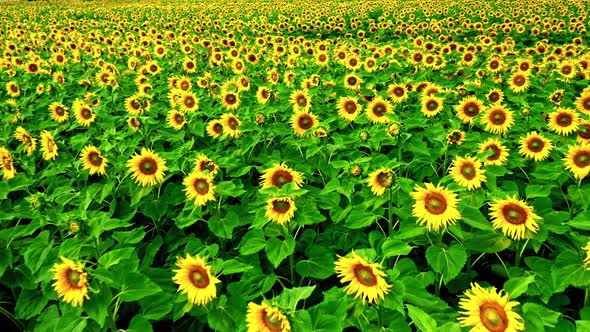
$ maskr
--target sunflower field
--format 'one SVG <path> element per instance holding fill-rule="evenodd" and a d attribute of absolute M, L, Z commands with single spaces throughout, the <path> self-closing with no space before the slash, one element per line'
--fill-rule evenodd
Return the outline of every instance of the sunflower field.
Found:
<path fill-rule="evenodd" d="M 264 0 L 256 1 L 6 1 L 0 2 L 0 324 L 2 331 L 212 331 L 285 332 L 292 331 L 559 332 L 590 331 L 590 37 L 588 0 L 408 1 Z"/>

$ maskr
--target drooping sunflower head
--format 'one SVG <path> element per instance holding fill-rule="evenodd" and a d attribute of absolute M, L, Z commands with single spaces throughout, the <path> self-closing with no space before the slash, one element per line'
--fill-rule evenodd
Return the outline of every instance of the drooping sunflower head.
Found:
<path fill-rule="evenodd" d="M 246 317 L 248 328 L 248 332 L 291 332 L 291 327 L 288 318 L 277 308 L 271 306 L 265 303 L 259 305 L 250 301 L 248 305 L 248 309 Z"/>
<path fill-rule="evenodd" d="M 52 268 L 53 275 L 52 279 L 55 280 L 53 287 L 64 302 L 71 304 L 73 307 L 82 306 L 84 299 L 89 299 L 87 287 L 88 283 L 87 279 L 87 275 L 82 264 L 78 264 L 62 256 L 61 259 L 62 263 L 56 263 Z"/>
<path fill-rule="evenodd" d="M 579 121 L 579 124 L 577 132 L 577 139 L 576 137 L 577 142 L 583 145 L 586 144 L 590 144 L 590 121 L 586 120 L 583 120 Z"/>
<path fill-rule="evenodd" d="M 502 291 L 499 292 L 494 288 L 487 290 L 476 283 L 472 283 L 471 288 L 464 293 L 465 297 L 460 299 L 459 306 L 463 311 L 458 319 L 461 326 L 466 327 L 472 327 L 471 331 L 512 332 L 524 331 L 525 326 L 522 319 L 519 314 L 512 309 L 520 303 L 510 300 L 508 294 L 502 296 Z"/>
<path fill-rule="evenodd" d="M 261 184 L 262 188 L 269 188 L 274 186 L 280 189 L 285 185 L 289 183 L 293 183 L 293 188 L 297 190 L 300 188 L 303 182 L 302 173 L 295 171 L 289 167 L 284 163 L 277 164 L 270 168 L 265 170 L 263 175 L 261 177 Z"/>
<path fill-rule="evenodd" d="M 520 140 L 520 154 L 524 156 L 525 158 L 530 159 L 537 161 L 541 161 L 547 158 L 549 154 L 553 148 L 551 141 L 535 131 L 532 131 Z"/>
<path fill-rule="evenodd" d="M 391 169 L 387 168 L 380 168 L 370 173 L 368 177 L 367 182 L 372 192 L 377 196 L 381 196 L 385 193 L 386 189 L 392 186 L 394 179 L 394 175 Z"/>
<path fill-rule="evenodd" d="M 43 159 L 46 160 L 54 160 L 55 158 L 58 154 L 58 148 L 53 136 L 49 131 L 45 130 L 41 132 L 41 149 L 43 153 Z"/>
<path fill-rule="evenodd" d="M 485 170 L 481 168 L 481 163 L 476 157 L 463 157 L 457 156 L 453 161 L 449 171 L 454 181 L 458 184 L 470 190 L 480 188 L 482 183 L 486 181 Z"/>
<path fill-rule="evenodd" d="M 490 138 L 480 144 L 479 145 L 479 153 L 485 153 L 489 151 L 490 153 L 483 162 L 485 166 L 486 165 L 496 165 L 500 166 L 507 162 L 509 153 L 508 152 L 509 150 L 505 147 L 504 147 L 500 141 L 494 138 Z"/>
<path fill-rule="evenodd" d="M 485 125 L 485 130 L 492 133 L 500 135 L 505 135 L 510 129 L 514 122 L 513 112 L 499 105 L 494 105 L 496 106 L 489 107 L 485 112 L 480 122 Z"/>
<path fill-rule="evenodd" d="M 300 111 L 294 113 L 291 117 L 291 126 L 293 129 L 295 134 L 300 137 L 304 137 L 309 133 L 311 129 L 317 126 L 319 122 L 314 114 L 308 111 Z"/>
<path fill-rule="evenodd" d="M 571 145 L 568 147 L 568 151 L 563 159 L 566 168 L 573 174 L 576 179 L 583 179 L 590 174 L 590 145 L 584 144 L 586 145 Z"/>
<path fill-rule="evenodd" d="M 193 172 L 186 177 L 183 181 L 185 188 L 186 195 L 189 200 L 194 200 L 195 206 L 200 206 L 205 205 L 209 201 L 215 201 L 214 192 L 215 186 L 213 183 L 213 175 L 200 172 Z"/>
<path fill-rule="evenodd" d="M 340 278 L 342 283 L 348 283 L 345 290 L 348 295 L 355 294 L 355 298 L 360 298 L 363 303 L 376 303 L 383 299 L 389 291 L 391 287 L 385 279 L 386 275 L 381 269 L 380 263 L 369 263 L 362 257 L 351 251 L 351 257 L 342 257 L 341 255 L 335 263 L 335 270 Z"/>
<path fill-rule="evenodd" d="M 586 266 L 586 270 L 590 270 L 590 241 L 588 241 L 585 247 L 581 248 L 583 249 L 586 256 L 584 260 L 584 265 Z"/>
<path fill-rule="evenodd" d="M 265 215 L 268 219 L 281 225 L 291 220 L 294 216 L 295 212 L 297 209 L 294 202 L 292 198 L 288 197 L 280 197 L 276 198 L 272 198 L 267 200 L 267 205 Z"/>
<path fill-rule="evenodd" d="M 169 169 L 166 166 L 166 161 L 163 159 L 156 153 L 150 149 L 142 148 L 140 153 L 133 155 L 127 163 L 128 171 L 132 172 L 132 176 L 139 185 L 144 186 L 152 186 L 162 182 L 164 179 L 164 172 Z"/>
<path fill-rule="evenodd" d="M 436 187 L 431 183 L 425 183 L 425 188 L 416 185 L 415 190 L 411 195 L 415 202 L 413 209 L 412 215 L 418 218 L 417 222 L 421 225 L 425 224 L 428 229 L 434 231 L 441 229 L 446 229 L 448 225 L 454 225 L 457 219 L 461 218 L 459 211 L 457 209 L 457 205 L 459 201 L 455 193 L 443 187 L 437 185 Z"/>
<path fill-rule="evenodd" d="M 370 119 L 373 124 L 383 124 L 391 122 L 390 118 L 385 115 L 393 112 L 393 107 L 390 102 L 384 99 L 377 95 L 373 100 L 370 101 L 366 108 L 367 117 Z"/>
<path fill-rule="evenodd" d="M 494 229 L 501 229 L 503 234 L 513 239 L 518 240 L 524 238 L 527 232 L 533 234 L 538 232 L 539 228 L 537 220 L 542 219 L 534 213 L 532 207 L 528 206 L 525 202 L 513 197 L 509 197 L 505 199 L 495 199 L 493 203 L 490 203 L 490 210 L 489 214 L 492 219 L 492 222 Z"/>
<path fill-rule="evenodd" d="M 211 274 L 211 267 L 207 265 L 204 259 L 199 256 L 192 257 L 189 253 L 185 258 L 181 257 L 177 257 L 177 265 L 180 269 L 174 270 L 175 274 L 173 278 L 174 282 L 179 285 L 178 291 L 183 294 L 187 294 L 188 301 L 192 304 L 201 306 L 205 305 L 211 301 L 217 296 L 216 285 L 220 280 Z"/>
<path fill-rule="evenodd" d="M 2 171 L 3 175 L 3 179 L 6 180 L 13 178 L 16 174 L 16 170 L 14 167 L 14 161 L 11 154 L 10 153 L 6 148 L 2 147 L 0 147 L 0 170 Z"/>
<path fill-rule="evenodd" d="M 257 91 L 256 96 L 257 100 L 259 104 L 264 104 L 269 100 L 271 95 L 271 91 L 269 88 L 262 86 L 260 86 Z"/>
<path fill-rule="evenodd" d="M 90 175 L 96 174 L 100 175 L 104 175 L 106 167 L 108 161 L 100 152 L 95 146 L 90 145 L 83 148 L 80 154 L 80 159 L 83 163 L 84 169 L 89 171 Z"/>
<path fill-rule="evenodd" d="M 562 89 L 558 89 L 554 91 L 549 98 L 550 101 L 556 105 L 559 105 L 561 102 L 565 91 Z"/>
<path fill-rule="evenodd" d="M 127 123 L 130 128 L 135 132 L 139 129 L 140 123 L 139 119 L 136 117 L 132 116 L 127 119 Z"/>

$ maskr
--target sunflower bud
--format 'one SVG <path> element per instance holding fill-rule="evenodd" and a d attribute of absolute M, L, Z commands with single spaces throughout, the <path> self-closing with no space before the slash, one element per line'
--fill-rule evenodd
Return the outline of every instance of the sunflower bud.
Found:
<path fill-rule="evenodd" d="M 368 139 L 369 136 L 367 132 L 366 131 L 362 131 L 359 135 L 360 140 L 364 142 Z"/>
<path fill-rule="evenodd" d="M 326 138 L 328 135 L 327 130 L 322 127 L 318 127 L 315 132 L 316 136 L 316 137 L 321 138 Z"/>
<path fill-rule="evenodd" d="M 73 221 L 72 220 L 69 224 L 69 228 L 72 233 L 77 233 L 79 230 L 79 226 L 77 222 Z"/>
<path fill-rule="evenodd" d="M 398 135 L 399 135 L 399 127 L 398 125 L 394 123 L 389 126 L 386 131 L 388 135 L 394 137 Z"/>
<path fill-rule="evenodd" d="M 350 174 L 355 177 L 360 175 L 362 170 L 361 171 L 361 167 L 358 165 L 353 165 L 350 170 Z"/>
<path fill-rule="evenodd" d="M 260 113 L 258 113 L 255 118 L 255 120 L 256 124 L 260 125 L 265 123 L 265 118 L 264 114 Z"/>

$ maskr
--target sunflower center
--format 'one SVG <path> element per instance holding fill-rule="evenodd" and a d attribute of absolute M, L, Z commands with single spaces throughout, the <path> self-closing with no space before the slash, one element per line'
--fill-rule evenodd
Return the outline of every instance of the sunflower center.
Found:
<path fill-rule="evenodd" d="M 293 181 L 293 177 L 292 176 L 289 172 L 281 170 L 279 170 L 274 173 L 272 177 L 272 184 L 280 189 L 286 184 L 291 182 Z"/>
<path fill-rule="evenodd" d="M 353 267 L 353 271 L 356 278 L 358 282 L 365 286 L 371 287 L 377 285 L 377 278 L 373 272 L 371 268 L 371 267 L 360 264 L 357 264 L 357 265 Z"/>
<path fill-rule="evenodd" d="M 139 166 L 139 168 L 141 172 L 145 175 L 151 175 L 156 173 L 158 168 L 156 160 L 150 157 L 145 157 L 140 161 Z"/>
<path fill-rule="evenodd" d="M 196 192 L 200 195 L 204 195 L 208 193 L 209 191 L 209 183 L 204 179 L 197 179 L 193 184 L 193 186 Z"/>
<path fill-rule="evenodd" d="M 496 92 L 494 92 L 490 94 L 488 98 L 491 102 L 496 102 L 498 101 L 500 97 L 498 93 Z"/>
<path fill-rule="evenodd" d="M 232 105 L 236 103 L 237 99 L 235 95 L 233 94 L 228 94 L 225 98 L 226 103 Z"/>
<path fill-rule="evenodd" d="M 353 86 L 357 84 L 357 79 L 354 77 L 349 77 L 347 80 L 348 84 L 351 86 Z"/>
<path fill-rule="evenodd" d="M 13 84 L 11 84 L 10 87 L 11 92 L 15 93 L 19 92 L 19 89 L 17 85 Z"/>
<path fill-rule="evenodd" d="M 193 62 L 187 62 L 186 67 L 189 69 L 193 69 L 195 66 Z"/>
<path fill-rule="evenodd" d="M 590 97 L 586 97 L 583 103 L 581 104 L 583 104 L 583 108 L 586 110 L 590 110 Z"/>
<path fill-rule="evenodd" d="M 351 60 L 350 58 L 349 64 L 354 67 L 355 66 L 358 64 L 357 60 L 353 58 Z"/>
<path fill-rule="evenodd" d="M 472 117 L 477 116 L 475 115 L 479 114 L 479 108 L 477 104 L 473 103 L 470 103 L 466 105 L 464 109 L 464 113 L 469 116 Z"/>
<path fill-rule="evenodd" d="M 189 278 L 191 282 L 195 287 L 200 288 L 204 288 L 208 286 L 210 282 L 209 277 L 207 273 L 202 267 L 198 266 L 197 265 L 191 273 L 190 272 Z"/>
<path fill-rule="evenodd" d="M 490 63 L 490 68 L 493 69 L 497 69 L 499 66 L 499 62 L 495 60 L 491 62 Z"/>
<path fill-rule="evenodd" d="M 150 67 L 150 71 L 154 73 L 157 72 L 158 68 L 156 65 L 151 65 Z"/>
<path fill-rule="evenodd" d="M 523 63 L 521 63 L 520 68 L 523 71 L 527 71 L 529 68 L 529 64 L 525 62 Z"/>
<path fill-rule="evenodd" d="M 427 109 L 430 111 L 435 111 L 438 107 L 438 103 L 436 101 L 432 100 L 427 103 Z"/>
<path fill-rule="evenodd" d="M 307 101 L 305 97 L 303 96 L 298 96 L 297 101 L 298 106 L 301 107 L 305 107 L 307 105 Z"/>
<path fill-rule="evenodd" d="M 584 167 L 590 166 L 590 152 L 586 151 L 580 151 L 574 156 L 573 160 L 575 165 L 580 168 L 586 168 Z"/>
<path fill-rule="evenodd" d="M 502 214 L 508 223 L 515 225 L 520 225 L 525 223 L 527 219 L 527 213 L 524 208 L 514 203 L 510 203 L 502 208 Z"/>
<path fill-rule="evenodd" d="M 186 91 L 190 88 L 190 86 L 188 82 L 184 81 L 182 82 L 181 82 L 180 86 L 181 90 Z"/>
<path fill-rule="evenodd" d="M 376 116 L 380 117 L 385 115 L 384 114 L 386 113 L 386 106 L 380 102 L 373 107 L 373 112 Z"/>
<path fill-rule="evenodd" d="M 468 62 L 472 60 L 473 58 L 474 57 L 470 54 L 467 54 L 464 56 L 464 60 Z"/>
<path fill-rule="evenodd" d="M 577 132 L 580 138 L 581 137 L 583 139 L 590 139 L 590 124 L 582 124 L 580 129 Z"/>
<path fill-rule="evenodd" d="M 568 114 L 562 113 L 557 116 L 557 123 L 561 126 L 566 127 L 572 124 L 573 120 L 571 116 Z"/>
<path fill-rule="evenodd" d="M 216 123 L 213 127 L 213 131 L 219 134 L 222 133 L 223 129 L 223 125 L 219 123 Z"/>
<path fill-rule="evenodd" d="M 273 315 L 265 310 L 264 309 L 263 319 L 264 323 L 269 330 L 273 332 L 277 331 L 275 332 L 281 331 L 281 321 L 279 316 L 275 314 L 276 315 Z"/>
<path fill-rule="evenodd" d="M 84 108 L 81 112 L 81 116 L 85 119 L 90 119 L 92 117 L 92 113 L 90 109 Z"/>
<path fill-rule="evenodd" d="M 570 74 L 572 72 L 572 68 L 569 66 L 565 66 L 561 68 L 561 72 L 566 75 Z"/>
<path fill-rule="evenodd" d="M 462 136 L 461 132 L 455 131 L 450 134 L 450 139 L 452 142 L 456 142 L 460 140 L 462 137 Z"/>
<path fill-rule="evenodd" d="M 205 162 L 201 162 L 200 167 L 199 167 L 201 171 L 205 171 L 206 170 L 210 172 L 213 172 L 215 169 L 215 164 L 211 161 L 203 161 Z"/>
<path fill-rule="evenodd" d="M 497 111 L 492 112 L 491 117 L 491 122 L 495 125 L 499 125 L 503 124 L 506 120 L 506 116 L 504 112 L 499 110 Z"/>
<path fill-rule="evenodd" d="M 59 116 L 63 116 L 65 114 L 65 110 L 60 106 L 57 106 L 55 109 L 55 113 Z"/>
<path fill-rule="evenodd" d="M 272 204 L 273 204 L 273 209 L 274 211 L 282 214 L 287 212 L 290 208 L 291 204 L 288 201 L 284 200 L 274 200 Z"/>
<path fill-rule="evenodd" d="M 81 278 L 81 273 L 77 271 L 73 270 L 70 269 L 68 273 L 68 278 L 72 287 L 76 288 L 80 286 L 79 285 Z"/>
<path fill-rule="evenodd" d="M 556 93 L 551 96 L 551 100 L 555 103 L 559 103 L 562 99 L 562 94 L 560 93 Z"/>
<path fill-rule="evenodd" d="M 93 151 L 89 153 L 88 158 L 89 162 L 93 165 L 97 167 L 101 165 L 103 160 L 103 158 L 97 152 Z"/>
<path fill-rule="evenodd" d="M 269 96 L 269 94 L 267 90 L 263 89 L 261 92 L 261 96 L 265 99 L 267 99 Z"/>
<path fill-rule="evenodd" d="M 423 57 L 422 54 L 418 53 L 414 55 L 413 58 L 416 62 L 418 62 L 422 61 Z"/>
<path fill-rule="evenodd" d="M 178 114 L 178 113 L 174 115 L 174 121 L 178 124 L 183 124 L 185 119 L 184 120 L 184 116 L 182 114 Z"/>
<path fill-rule="evenodd" d="M 356 112 L 357 108 L 357 107 L 355 103 L 351 101 L 347 101 L 344 107 L 346 112 L 350 114 L 354 114 Z"/>
<path fill-rule="evenodd" d="M 301 128 L 305 130 L 310 129 L 313 125 L 313 119 L 308 115 L 304 115 L 299 118 L 298 123 L 300 127 Z"/>
<path fill-rule="evenodd" d="M 514 79 L 513 81 L 514 85 L 518 86 L 519 87 L 523 86 L 526 82 L 526 79 L 521 75 L 517 75 Z"/>
<path fill-rule="evenodd" d="M 29 70 L 32 72 L 36 72 L 38 70 L 38 66 L 35 64 L 30 64 L 29 66 Z"/>
<path fill-rule="evenodd" d="M 393 91 L 394 95 L 396 95 L 398 97 L 402 97 L 404 94 L 404 89 L 400 87 L 396 87 Z"/>
<path fill-rule="evenodd" d="M 508 325 L 508 319 L 504 310 L 499 304 L 495 303 L 485 303 L 480 306 L 480 319 L 484 326 L 491 332 L 503 332 L 507 329 Z"/>
<path fill-rule="evenodd" d="M 543 150 L 544 146 L 545 145 L 543 140 L 539 138 L 535 137 L 529 141 L 528 146 L 529 150 L 533 151 L 534 152 L 539 152 Z"/>
<path fill-rule="evenodd" d="M 492 151 L 492 155 L 490 155 L 487 159 L 487 160 L 492 161 L 499 159 L 500 155 L 500 149 L 495 145 L 491 145 L 484 150 L 486 151 L 490 150 Z"/>
<path fill-rule="evenodd" d="M 476 170 L 472 163 L 467 163 L 461 166 L 460 172 L 466 179 L 471 180 L 476 177 Z"/>
<path fill-rule="evenodd" d="M 380 173 L 379 173 L 376 179 L 376 181 L 380 186 L 384 187 L 388 187 L 391 185 L 393 178 L 392 174 L 389 172 L 382 172 Z"/>
<path fill-rule="evenodd" d="M 189 96 L 184 99 L 184 103 L 186 107 L 192 108 L 195 104 L 195 102 L 193 98 Z"/>
<path fill-rule="evenodd" d="M 444 196 L 439 193 L 431 192 L 425 197 L 424 202 L 424 206 L 427 211 L 432 214 L 438 215 L 444 213 L 447 208 L 447 202 Z"/>

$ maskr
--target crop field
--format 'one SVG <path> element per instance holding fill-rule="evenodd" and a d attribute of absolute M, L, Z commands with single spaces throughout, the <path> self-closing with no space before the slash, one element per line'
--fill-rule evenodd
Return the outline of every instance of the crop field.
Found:
<path fill-rule="evenodd" d="M 590 331 L 590 67 L 589 2 L 585 0 L 555 1 L 323 1 L 109 1 L 4 1 L 0 3 L 0 325 L 3 331 L 210 331 L 287 332 L 291 331 L 558 332 Z"/>

